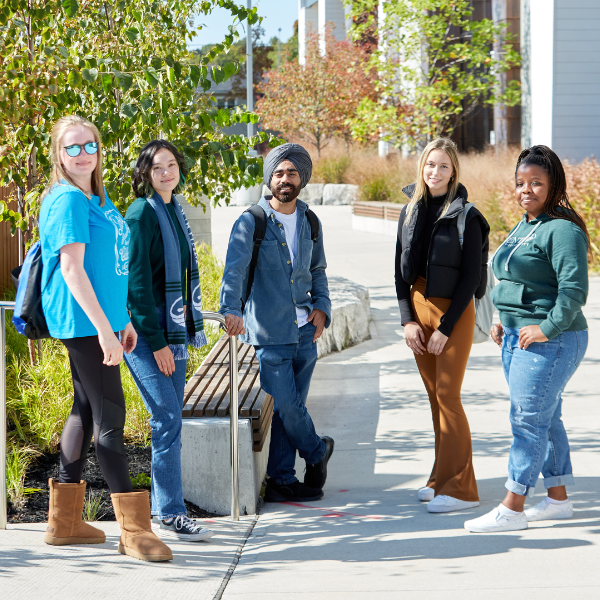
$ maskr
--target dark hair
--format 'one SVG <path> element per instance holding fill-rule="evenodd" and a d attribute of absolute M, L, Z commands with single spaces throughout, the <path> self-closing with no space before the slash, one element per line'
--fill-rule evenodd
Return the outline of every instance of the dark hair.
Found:
<path fill-rule="evenodd" d="M 565 172 L 562 164 L 555 152 L 545 145 L 536 145 L 522 151 L 518 158 L 515 173 L 515 178 L 519 167 L 529 165 L 537 165 L 546 171 L 550 179 L 550 185 L 543 211 L 550 217 L 571 221 L 582 229 L 589 241 L 589 235 L 584 221 L 571 205 L 568 198 Z"/>
<path fill-rule="evenodd" d="M 154 156 L 161 149 L 165 149 L 171 152 L 175 158 L 179 166 L 180 178 L 179 184 L 172 192 L 176 194 L 181 192 L 185 185 L 185 180 L 189 172 L 189 168 L 183 153 L 178 150 L 176 146 L 165 140 L 152 140 L 143 147 L 140 153 L 135 167 L 133 172 L 132 181 L 133 190 L 137 197 L 147 197 L 153 193 L 150 174 Z"/>

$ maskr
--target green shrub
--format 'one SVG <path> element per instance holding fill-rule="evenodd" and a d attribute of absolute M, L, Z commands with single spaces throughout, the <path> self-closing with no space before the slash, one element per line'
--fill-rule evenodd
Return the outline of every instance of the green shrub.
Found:
<path fill-rule="evenodd" d="M 373 201 L 390 202 L 405 203 L 399 196 L 398 192 L 390 178 L 385 175 L 381 175 L 377 174 L 371 178 L 364 181 L 360 187 L 359 192 L 359 198 L 363 201 Z"/>
<path fill-rule="evenodd" d="M 349 156 L 345 155 L 327 157 L 320 160 L 315 164 L 313 175 L 311 179 L 313 182 L 338 184 L 347 183 L 346 178 L 347 172 L 351 165 L 351 160 Z"/>
<path fill-rule="evenodd" d="M 82 513 L 82 519 L 87 522 L 94 522 L 99 520 L 106 514 L 107 510 L 106 502 L 104 500 L 101 493 L 95 492 L 92 490 L 88 490 L 85 497 L 83 510 Z"/>
<path fill-rule="evenodd" d="M 134 477 L 130 476 L 131 483 L 134 489 L 138 489 L 142 488 L 149 489 L 151 486 L 151 477 L 144 473 L 140 473 Z"/>

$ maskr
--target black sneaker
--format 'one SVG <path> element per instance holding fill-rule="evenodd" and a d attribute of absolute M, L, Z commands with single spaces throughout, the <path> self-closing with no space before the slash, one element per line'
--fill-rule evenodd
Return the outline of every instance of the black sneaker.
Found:
<path fill-rule="evenodd" d="M 183 541 L 195 542 L 211 538 L 214 534 L 211 530 L 204 528 L 195 521 L 184 515 L 181 515 L 174 518 L 165 520 L 160 520 L 156 517 L 153 518 L 152 526 L 154 533 L 161 537 L 177 539 Z"/>
<path fill-rule="evenodd" d="M 328 436 L 322 436 L 321 438 L 326 445 L 326 451 L 322 460 L 314 465 L 306 465 L 306 471 L 304 480 L 304 484 L 312 488 L 322 489 L 324 487 L 327 477 L 327 464 L 334 450 L 334 440 Z"/>
<path fill-rule="evenodd" d="M 264 499 L 265 502 L 311 501 L 320 500 L 324 495 L 322 490 L 311 488 L 300 482 L 296 481 L 290 484 L 282 485 L 276 484 L 273 479 L 268 479 Z"/>

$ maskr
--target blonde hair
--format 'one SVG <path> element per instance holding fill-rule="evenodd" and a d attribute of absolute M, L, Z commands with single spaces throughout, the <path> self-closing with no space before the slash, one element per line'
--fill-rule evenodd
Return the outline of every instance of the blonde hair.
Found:
<path fill-rule="evenodd" d="M 450 183 L 446 200 L 441 213 L 440 218 L 444 216 L 453 200 L 455 199 L 459 185 L 460 169 L 457 145 L 449 138 L 437 138 L 429 143 L 424 149 L 421 154 L 417 166 L 417 175 L 415 189 L 411 200 L 408 206 L 407 211 L 406 221 L 409 222 L 412 214 L 418 202 L 422 201 L 426 203 L 427 199 L 428 186 L 425 182 L 423 174 L 424 169 L 428 156 L 433 150 L 440 149 L 447 153 L 450 158 L 453 168 L 453 174 Z"/>
<path fill-rule="evenodd" d="M 92 193 L 100 198 L 100 207 L 104 206 L 105 202 L 104 187 L 102 176 L 102 148 L 99 131 L 93 123 L 83 117 L 76 115 L 69 115 L 60 118 L 54 125 L 52 129 L 51 140 L 51 158 L 52 166 L 50 182 L 44 191 L 42 196 L 42 200 L 54 186 L 64 180 L 71 185 L 81 190 L 89 200 L 91 195 L 82 189 L 73 181 L 64 167 L 60 159 L 60 145 L 63 137 L 67 130 L 75 126 L 82 126 L 87 128 L 94 134 L 94 139 L 98 144 L 97 159 L 97 164 L 91 176 L 91 183 Z"/>

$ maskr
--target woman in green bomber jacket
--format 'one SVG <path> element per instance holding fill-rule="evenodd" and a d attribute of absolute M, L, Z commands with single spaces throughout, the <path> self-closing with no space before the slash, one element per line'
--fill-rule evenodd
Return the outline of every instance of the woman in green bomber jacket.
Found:
<path fill-rule="evenodd" d="M 529 521 L 563 519 L 573 517 L 573 506 L 566 493 L 566 485 L 573 485 L 573 479 L 568 438 L 561 418 L 562 392 L 583 359 L 588 343 L 587 323 L 582 311 L 588 292 L 588 274 L 587 255 L 589 240 L 585 223 L 568 202 L 565 173 L 559 158 L 549 147 L 539 145 L 524 150 L 518 158 L 515 180 L 515 198 L 526 213 L 497 251 L 493 260 L 494 273 L 499 282 L 493 291 L 493 301 L 499 312 L 501 324 L 492 326 L 491 337 L 502 349 L 503 368 L 509 387 L 511 404 L 510 417 L 513 439 L 509 457 L 509 476 L 505 485 L 508 491 L 502 503 L 488 514 L 465 523 L 466 530 L 486 533 L 527 529 Z M 524 511 L 525 498 L 532 495 L 540 472 L 548 495 L 542 502 Z"/>
<path fill-rule="evenodd" d="M 133 175 L 133 190 L 138 197 L 127 210 L 126 219 L 131 233 L 129 270 L 128 303 L 131 319 L 138 336 L 136 351 L 127 355 L 127 364 L 151 417 L 152 439 L 151 495 L 153 515 L 159 535 L 187 541 L 198 541 L 211 537 L 213 533 L 188 518 L 183 496 L 181 468 L 181 441 L 182 413 L 188 353 L 187 346 L 201 347 L 206 344 L 203 326 L 197 256 L 193 237 L 186 218 L 174 194 L 182 190 L 188 170 L 183 154 L 172 144 L 163 140 L 155 140 L 146 144 L 141 151 Z"/>

